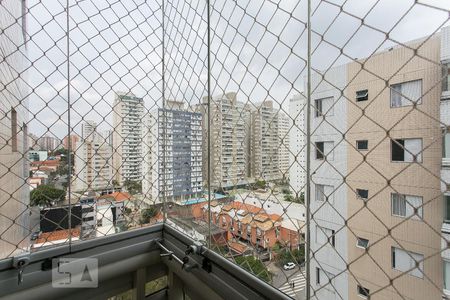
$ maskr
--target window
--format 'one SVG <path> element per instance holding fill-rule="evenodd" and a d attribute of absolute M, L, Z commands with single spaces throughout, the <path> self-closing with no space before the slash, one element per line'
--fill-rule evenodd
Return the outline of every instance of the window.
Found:
<path fill-rule="evenodd" d="M 442 67 L 442 92 L 446 92 L 450 91 L 450 71 L 449 73 L 450 67 L 450 63 L 444 63 Z"/>
<path fill-rule="evenodd" d="M 421 104 L 422 90 L 422 80 L 414 80 L 416 81 L 411 81 L 392 85 L 390 86 L 391 90 L 391 107 L 400 107 L 413 105 L 413 103 Z"/>
<path fill-rule="evenodd" d="M 369 240 L 368 239 L 360 238 L 362 237 L 357 237 L 357 247 L 363 248 L 365 249 L 367 248 L 369 244 Z"/>
<path fill-rule="evenodd" d="M 356 145 L 358 150 L 368 150 L 368 140 L 358 140 L 357 142 L 356 140 Z"/>
<path fill-rule="evenodd" d="M 444 195 L 444 222 L 446 223 L 450 223 L 450 195 Z"/>
<path fill-rule="evenodd" d="M 321 160 L 322 160 L 326 157 L 328 161 L 332 161 L 334 156 L 333 153 L 332 149 L 334 148 L 334 142 L 330 141 L 325 141 L 327 142 L 317 142 L 315 143 L 316 147 L 316 159 Z"/>
<path fill-rule="evenodd" d="M 443 133 L 442 148 L 442 157 L 445 158 L 450 158 L 450 133 Z"/>
<path fill-rule="evenodd" d="M 412 139 L 399 139 L 391 140 L 391 160 L 393 161 L 412 162 L 416 161 L 418 162 L 422 162 L 422 139 L 418 138 Z"/>
<path fill-rule="evenodd" d="M 332 116 L 334 112 L 333 101 L 334 103 L 333 97 L 329 97 L 325 98 L 317 99 L 315 101 L 315 117 L 319 117 L 324 115 L 328 116 Z"/>
<path fill-rule="evenodd" d="M 366 299 L 368 299 L 370 292 L 370 290 L 361 286 L 362 285 L 357 285 L 357 291 L 358 295 Z"/>
<path fill-rule="evenodd" d="M 359 102 L 368 100 L 368 90 L 366 89 L 364 90 L 360 90 L 356 92 L 356 101 Z"/>
<path fill-rule="evenodd" d="M 17 113 L 15 109 L 11 109 L 11 145 L 13 153 L 18 151 L 17 136 Z"/>
<path fill-rule="evenodd" d="M 362 189 L 356 189 L 356 191 L 359 199 L 360 198 L 365 200 L 368 199 L 368 190 Z"/>
<path fill-rule="evenodd" d="M 318 286 L 321 282 L 322 280 L 322 283 L 330 282 L 335 276 L 335 275 L 331 273 L 317 267 L 316 268 L 316 283 Z"/>
<path fill-rule="evenodd" d="M 449 291 L 448 293 L 450 293 L 450 266 L 450 261 L 448 261 L 444 260 L 444 289 L 448 291 Z"/>
<path fill-rule="evenodd" d="M 410 217 L 413 219 L 423 219 L 423 210 L 422 206 L 423 202 L 423 198 L 419 196 L 407 195 L 400 194 L 396 193 L 391 193 L 391 214 L 395 216 L 404 217 Z M 417 213 L 414 211 L 417 210 Z"/>
<path fill-rule="evenodd" d="M 397 270 L 403 272 L 409 271 L 409 274 L 416 277 L 423 278 L 423 263 L 424 255 L 408 251 L 394 247 L 392 247 L 392 268 Z M 418 262 L 418 268 L 416 267 Z"/>
<path fill-rule="evenodd" d="M 316 201 L 325 201 L 328 196 L 328 202 L 331 203 L 332 203 L 333 198 L 333 194 L 332 193 L 334 189 L 334 187 L 329 185 L 316 184 L 315 187 L 316 188 L 315 193 L 315 197 Z"/>
<path fill-rule="evenodd" d="M 316 226 L 316 243 L 318 243 L 320 245 L 326 244 L 328 241 L 334 248 L 335 246 L 335 230 L 319 226 Z"/>

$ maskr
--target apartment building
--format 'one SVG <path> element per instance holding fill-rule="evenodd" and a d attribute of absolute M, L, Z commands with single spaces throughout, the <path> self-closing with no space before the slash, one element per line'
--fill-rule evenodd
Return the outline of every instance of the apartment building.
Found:
<path fill-rule="evenodd" d="M 311 246 L 315 258 L 310 262 L 317 299 L 356 299 L 367 298 L 371 293 L 370 299 L 440 299 L 445 291 L 443 284 L 443 266 L 441 254 L 441 229 L 445 234 L 446 226 L 442 226 L 442 192 L 447 190 L 446 165 L 446 159 L 441 159 L 442 148 L 446 152 L 444 135 L 444 149 L 441 142 L 449 116 L 444 90 L 441 94 L 441 61 L 448 59 L 450 35 L 448 29 L 444 29 L 441 34 L 408 43 L 406 47 L 397 46 L 378 53 L 369 58 L 330 69 L 322 80 L 320 75 L 313 76 L 313 92 L 311 101 L 315 108 L 312 114 L 312 149 L 311 153 L 312 191 L 311 210 L 315 218 L 311 226 Z M 450 256 L 444 250 L 444 263 Z M 414 56 L 414 49 L 418 49 L 419 56 Z"/>
<path fill-rule="evenodd" d="M 348 274 L 346 273 L 348 257 L 347 233 L 345 229 L 345 221 L 347 217 L 347 189 L 343 184 L 345 175 L 347 171 L 347 148 L 345 143 L 339 143 L 342 139 L 342 132 L 346 132 L 347 103 L 340 93 L 345 86 L 347 65 L 328 70 L 324 77 L 317 73 L 313 74 L 311 84 L 313 92 L 312 96 L 311 119 L 311 160 L 310 164 L 311 170 L 311 195 L 310 210 L 314 217 L 309 228 L 311 236 L 310 245 L 315 258 L 311 260 L 311 272 L 314 276 L 311 281 L 311 290 L 317 290 L 315 295 L 316 299 L 348 299 Z M 334 277 L 333 286 L 329 285 L 322 288 L 322 285 L 329 283 L 327 277 Z M 299 104 L 301 109 L 302 98 L 298 98 Z M 306 167 L 299 165 L 300 169 Z"/>
<path fill-rule="evenodd" d="M 202 164 L 202 117 L 200 113 L 190 111 L 184 106 L 184 102 L 176 101 L 166 101 L 165 107 L 152 111 L 146 118 L 143 136 L 144 162 L 143 171 L 143 196 L 151 196 L 152 200 L 160 201 L 164 198 L 169 201 L 182 201 L 202 196 L 203 187 Z"/>
<path fill-rule="evenodd" d="M 251 156 L 251 176 L 257 180 L 262 179 L 268 181 L 282 180 L 288 178 L 289 160 L 289 118 L 282 112 L 278 109 L 274 109 L 272 101 L 264 101 L 251 110 Z"/>
<path fill-rule="evenodd" d="M 81 136 L 83 140 L 93 140 L 96 138 L 97 132 L 97 123 L 94 121 L 90 120 L 86 120 L 82 125 L 82 132 Z"/>
<path fill-rule="evenodd" d="M 278 128 L 277 132 L 279 149 L 278 150 L 279 155 L 278 166 L 278 174 L 279 178 L 283 181 L 288 182 L 289 178 L 290 158 L 289 159 L 290 154 L 289 150 L 290 140 L 290 133 L 289 135 L 290 125 L 291 121 L 288 115 L 283 112 L 279 112 L 277 118 L 278 116 Z"/>
<path fill-rule="evenodd" d="M 23 13 L 26 9 L 26 1 L 2 1 L 0 8 L 0 28 L 5 29 L 0 36 L 0 47 L 2 59 L 0 63 L 0 82 L 2 82 L 0 90 L 0 112 L 2 116 L 0 120 L 0 175 L 0 204 L 1 208 L 0 221 L 0 257 L 6 257 L 18 254 L 21 250 L 25 250 L 29 245 L 29 207 L 29 187 L 26 182 L 29 175 L 27 159 L 28 141 L 27 125 L 28 121 L 28 99 L 29 89 L 25 83 L 27 75 L 27 66 L 25 39 L 26 21 Z M 15 80 L 19 78 L 24 80 Z"/>
<path fill-rule="evenodd" d="M 364 294 L 364 290 L 374 291 L 417 264 L 417 268 L 394 280 L 394 285 L 379 292 L 373 299 L 401 299 L 400 295 L 409 299 L 436 299 L 441 298 L 442 288 L 442 260 L 439 255 L 441 238 L 439 233 L 442 223 L 441 182 L 440 178 L 442 132 L 439 122 L 439 113 L 441 90 L 440 82 L 442 74 L 440 63 L 441 36 L 433 36 L 427 40 L 423 39 L 408 43 L 409 47 L 395 47 L 375 55 L 364 61 L 365 70 L 361 70 L 360 64 L 354 63 L 348 65 L 346 96 L 349 102 L 347 125 L 348 156 L 347 164 L 349 172 L 347 182 L 348 215 L 356 215 L 349 220 L 348 249 L 349 261 L 354 261 L 349 270 L 355 277 L 349 276 L 349 299 L 358 299 L 358 294 Z M 361 256 L 368 246 L 370 256 Z M 418 47 L 420 56 L 411 58 Z M 392 228 L 389 235 L 386 228 Z M 443 38 L 443 42 L 448 42 L 448 38 Z"/>
<path fill-rule="evenodd" d="M 57 149 L 61 146 L 61 142 L 58 138 L 54 136 L 47 135 L 39 138 L 37 143 L 40 149 L 40 150 L 53 151 Z"/>
<path fill-rule="evenodd" d="M 72 134 L 65 137 L 64 136 L 63 143 L 63 148 L 65 149 L 69 149 L 69 146 L 71 151 L 75 151 L 76 147 L 76 144 L 79 142 L 80 138 L 79 136 L 75 134 Z"/>
<path fill-rule="evenodd" d="M 289 186 L 292 192 L 296 197 L 300 197 L 301 193 L 304 192 L 306 185 L 306 98 L 301 94 L 297 94 L 289 101 L 289 146 L 288 150 L 289 160 Z"/>
<path fill-rule="evenodd" d="M 442 253 L 444 274 L 443 283 L 443 293 L 446 297 L 450 297 L 450 250 L 447 250 L 448 246 L 447 241 L 450 240 L 450 192 L 447 184 L 450 182 L 450 74 L 449 70 L 450 64 L 450 43 L 448 42 L 450 38 L 450 27 L 446 27 L 441 30 L 441 40 L 447 42 L 441 42 L 440 57 L 443 70 L 440 107 L 440 118 L 442 134 L 443 138 L 442 143 L 441 181 L 441 190 L 444 194 L 443 198 L 444 202 L 443 207 L 444 215 L 441 231 L 442 239 L 441 243 L 444 250 Z"/>
<path fill-rule="evenodd" d="M 74 158 L 75 175 L 73 181 L 73 190 L 76 191 L 82 192 L 105 189 L 112 186 L 113 174 L 113 168 L 112 164 L 113 150 L 107 139 L 97 132 L 97 124 L 93 121 L 87 121 L 82 124 L 83 131 L 83 137 L 79 143 L 77 143 Z M 84 134 L 88 132 L 90 134 Z"/>
<path fill-rule="evenodd" d="M 142 127 L 144 111 L 144 103 L 142 98 L 137 97 L 131 93 L 127 93 L 117 92 L 114 100 L 113 111 L 113 126 L 114 130 L 113 137 L 113 174 L 114 178 L 120 185 L 125 181 L 142 181 Z"/>
<path fill-rule="evenodd" d="M 203 168 L 204 182 L 208 176 L 208 168 L 207 157 L 211 156 L 211 186 L 216 187 L 229 187 L 247 184 L 251 169 L 250 152 L 250 138 L 251 116 L 250 109 L 245 103 L 238 101 L 236 93 L 232 92 L 212 98 L 210 109 L 211 121 L 208 120 L 207 107 L 208 98 L 204 97 L 202 105 L 197 106 L 197 111 L 201 112 L 203 116 L 203 121 L 202 125 L 203 131 L 203 145 L 207 145 L 208 141 L 208 123 L 211 127 L 211 150 L 208 154 L 208 147 L 203 147 Z"/>

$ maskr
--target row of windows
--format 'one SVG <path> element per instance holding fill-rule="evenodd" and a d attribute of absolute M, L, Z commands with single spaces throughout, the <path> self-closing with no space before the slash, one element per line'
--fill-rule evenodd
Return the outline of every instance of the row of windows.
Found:
<path fill-rule="evenodd" d="M 405 217 L 403 218 L 410 217 L 413 219 L 423 219 L 423 197 L 414 195 L 408 195 L 396 193 L 391 193 L 391 212 L 392 216 Z M 315 187 L 315 200 L 321 202 L 326 201 L 330 203 L 330 204 L 334 204 L 334 196 L 333 198 L 334 187 L 330 185 L 316 184 Z M 356 193 L 358 198 L 366 201 L 369 197 L 369 191 L 366 189 L 356 189 Z M 450 219 L 450 196 L 445 196 L 446 203 L 446 215 L 445 219 Z"/>
<path fill-rule="evenodd" d="M 409 275 L 414 276 L 419 278 L 423 278 L 423 265 L 424 255 L 410 251 L 408 251 L 395 247 L 391 247 L 391 260 L 392 268 L 401 272 L 408 272 Z M 335 275 L 322 269 L 318 267 L 316 269 L 316 285 L 324 284 L 329 282 L 331 283 L 335 276 Z M 357 294 L 363 298 L 367 299 L 370 295 L 370 290 L 358 284 L 357 287 Z M 450 262 L 444 262 L 445 265 L 444 270 L 444 285 L 446 289 L 450 284 L 450 280 L 447 280 L 446 275 L 450 269 Z"/>
<path fill-rule="evenodd" d="M 421 138 L 409 138 L 407 139 L 397 139 L 391 140 L 391 161 L 396 162 L 422 162 L 422 154 L 423 144 Z M 320 141 L 315 143 L 316 153 L 315 158 L 318 160 L 325 160 L 325 156 L 328 161 L 333 161 L 334 157 L 333 149 L 334 147 L 334 141 Z M 368 140 L 356 140 L 356 146 L 358 150 L 368 150 Z"/>
<path fill-rule="evenodd" d="M 390 85 L 390 106 L 394 108 L 395 107 L 399 107 L 410 106 L 416 104 L 421 104 L 422 100 L 422 80 L 421 79 L 417 80 Z M 328 116 L 334 116 L 334 97 L 324 97 L 326 98 L 314 99 L 315 111 L 315 117 L 320 117 L 326 114 Z M 369 93 L 368 89 L 365 89 L 356 91 L 355 98 L 356 102 L 361 102 L 369 100 Z"/>

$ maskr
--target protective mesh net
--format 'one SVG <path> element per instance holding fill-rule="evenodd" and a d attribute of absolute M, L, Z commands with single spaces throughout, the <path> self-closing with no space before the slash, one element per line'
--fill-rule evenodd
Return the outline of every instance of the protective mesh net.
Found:
<path fill-rule="evenodd" d="M 450 51 L 449 4 L 443 1 L 333 0 L 230 1 L 60 0 L 56 1 L 4 0 L 0 4 L 0 110 L 0 257 L 5 258 L 21 253 L 98 237 L 164 222 L 192 236 L 294 299 L 440 299 L 450 290 L 450 256 L 448 246 L 450 151 L 450 93 L 449 78 Z"/>

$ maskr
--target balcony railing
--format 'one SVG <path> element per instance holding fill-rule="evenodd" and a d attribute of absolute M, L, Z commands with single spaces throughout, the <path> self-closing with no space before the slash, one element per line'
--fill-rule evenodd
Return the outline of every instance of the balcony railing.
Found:
<path fill-rule="evenodd" d="M 322 0 L 240 1 L 106 0 L 26 1 L 0 0 L 0 296 L 9 299 L 81 299 L 335 299 L 440 299 L 450 290 L 450 261 L 447 224 L 443 220 L 450 184 L 450 161 L 441 154 L 450 122 L 450 103 L 447 99 L 450 53 L 450 5 L 445 1 L 337 1 Z M 96 288 L 75 288 L 92 280 L 90 273 L 66 270 L 92 258 L 99 279 Z"/>

